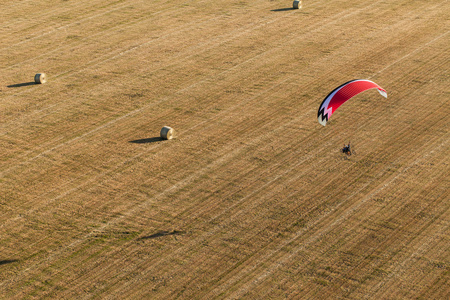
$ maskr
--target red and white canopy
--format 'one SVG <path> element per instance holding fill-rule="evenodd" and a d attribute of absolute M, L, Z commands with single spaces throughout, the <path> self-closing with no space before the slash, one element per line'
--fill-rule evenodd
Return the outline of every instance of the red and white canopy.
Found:
<path fill-rule="evenodd" d="M 369 89 L 376 88 L 383 97 L 387 98 L 387 92 L 377 84 L 369 80 L 360 79 L 356 79 L 345 83 L 333 90 L 323 101 L 319 108 L 318 113 L 318 120 L 321 125 L 325 126 L 327 122 L 336 109 L 348 100 L 354 96 Z"/>

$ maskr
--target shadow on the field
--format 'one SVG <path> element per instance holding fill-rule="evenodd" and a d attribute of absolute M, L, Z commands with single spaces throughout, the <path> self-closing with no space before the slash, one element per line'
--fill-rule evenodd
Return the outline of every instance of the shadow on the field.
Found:
<path fill-rule="evenodd" d="M 0 266 L 3 265 L 11 263 L 18 262 L 18 260 L 16 259 L 13 259 L 9 260 L 0 260 Z"/>
<path fill-rule="evenodd" d="M 183 231 L 174 230 L 172 231 L 160 231 L 156 233 L 151 235 L 138 238 L 138 240 L 152 239 L 161 237 L 165 236 L 176 235 L 181 235 L 186 233 Z"/>
<path fill-rule="evenodd" d="M 22 83 L 10 85 L 6 86 L 9 88 L 14 88 L 27 86 L 36 85 L 38 84 L 34 82 L 25 82 L 27 83 Z"/>
<path fill-rule="evenodd" d="M 294 8 L 290 7 L 291 8 L 288 8 L 274 9 L 270 11 L 276 12 L 283 11 L 287 11 L 294 10 Z"/>
<path fill-rule="evenodd" d="M 151 143 L 160 141 L 164 140 L 160 137 L 154 137 L 152 138 L 141 139 L 137 140 L 129 141 L 131 143 L 143 144 L 147 143 Z"/>

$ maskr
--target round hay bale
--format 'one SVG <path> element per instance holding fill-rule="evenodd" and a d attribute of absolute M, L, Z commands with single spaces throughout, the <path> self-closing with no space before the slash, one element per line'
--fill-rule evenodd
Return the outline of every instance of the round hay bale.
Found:
<path fill-rule="evenodd" d="M 173 129 L 174 128 L 172 128 L 168 126 L 164 126 L 161 130 L 160 134 L 161 138 L 165 140 L 169 140 L 173 138 L 175 133 Z"/>
<path fill-rule="evenodd" d="M 46 74 L 44 73 L 39 73 L 35 75 L 34 79 L 35 83 L 39 84 L 43 84 L 46 83 L 47 79 L 46 78 Z"/>
<path fill-rule="evenodd" d="M 293 1 L 293 8 L 296 9 L 302 8 L 302 0 L 297 0 Z"/>

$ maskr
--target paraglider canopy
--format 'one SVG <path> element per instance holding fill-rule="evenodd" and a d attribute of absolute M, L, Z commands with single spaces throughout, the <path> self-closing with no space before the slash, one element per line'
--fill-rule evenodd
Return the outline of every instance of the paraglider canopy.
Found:
<path fill-rule="evenodd" d="M 328 94 L 328 95 L 323 101 L 319 108 L 318 113 L 318 120 L 321 125 L 325 126 L 327 122 L 336 109 L 348 100 L 354 96 L 366 90 L 376 88 L 383 97 L 387 98 L 387 92 L 377 84 L 369 80 L 360 79 L 356 79 L 345 83 L 338 87 Z"/>

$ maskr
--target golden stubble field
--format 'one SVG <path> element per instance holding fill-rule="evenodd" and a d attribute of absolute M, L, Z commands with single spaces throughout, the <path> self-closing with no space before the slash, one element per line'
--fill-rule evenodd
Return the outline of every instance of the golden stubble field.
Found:
<path fill-rule="evenodd" d="M 88 0 L 44 1 L 2 1 L 0 15 L 0 299 L 44 298 L 227 299 L 446 299 L 450 298 L 449 277 L 449 167 L 450 5 L 447 0 L 414 1 L 406 0 L 304 1 L 302 10 L 292 10 L 292 1 L 244 0 L 192 1 Z M 389 92 L 386 100 L 373 90 L 357 96 L 337 110 L 326 127 L 317 124 L 317 108 L 329 91 L 344 82 L 357 78 L 374 80 Z M 178 138 L 163 142 L 157 137 L 163 125 L 175 127 Z M 346 160 L 338 150 L 350 140 L 358 153 Z M 46 72 L 49 82 L 43 85 L 30 84 L 35 73 Z"/>

